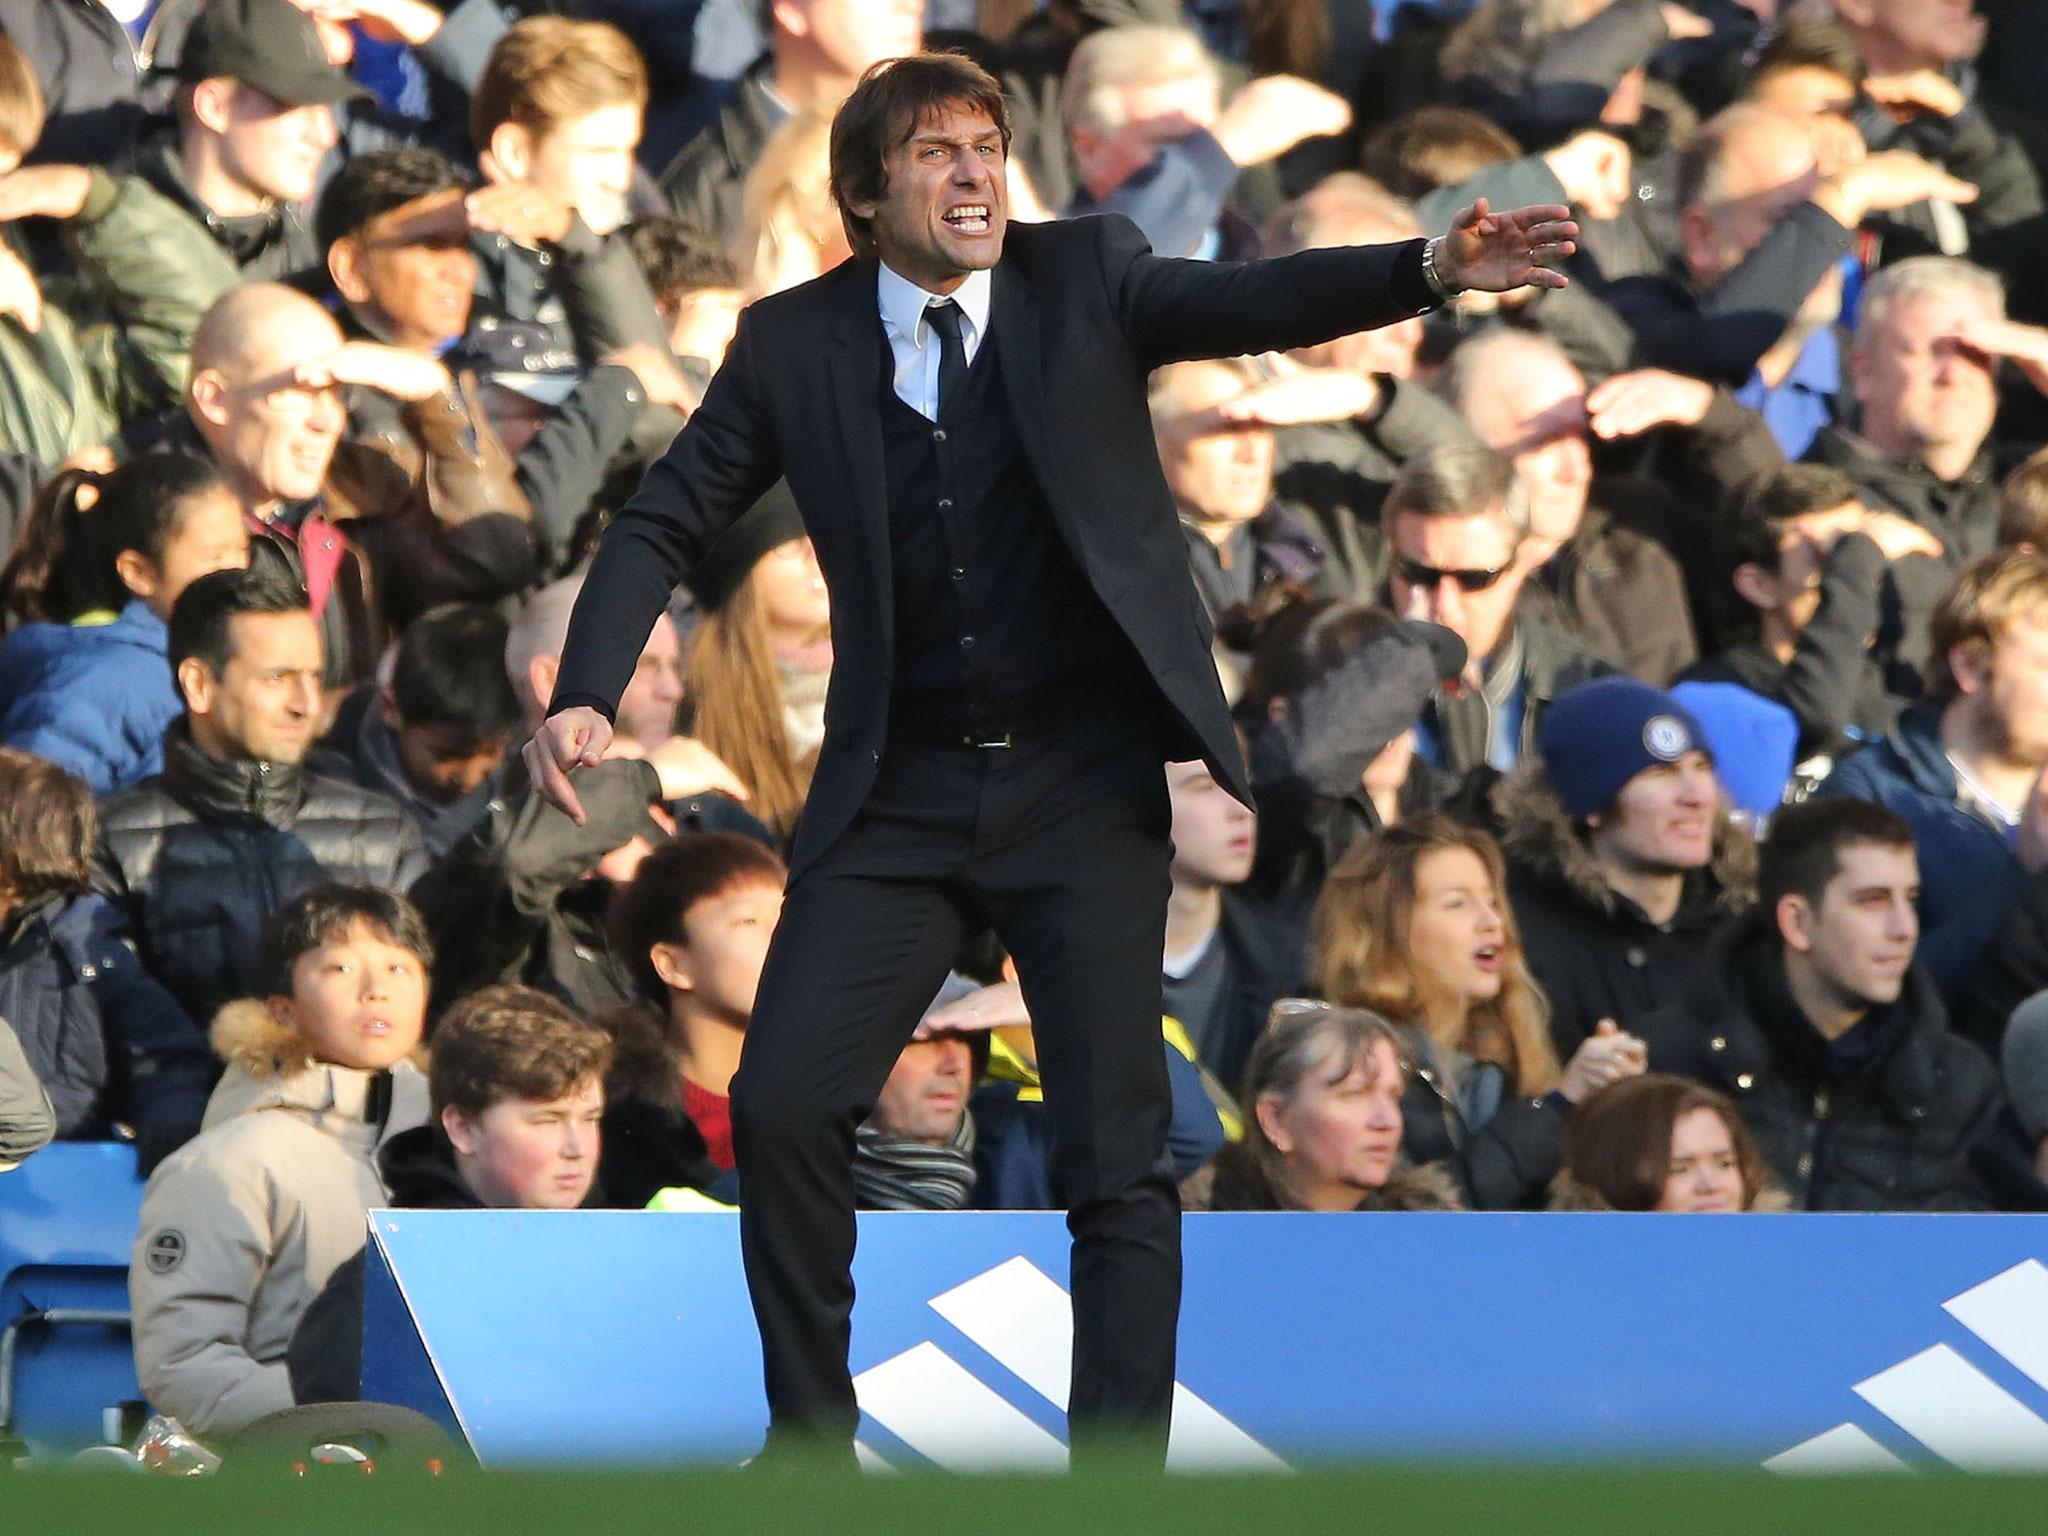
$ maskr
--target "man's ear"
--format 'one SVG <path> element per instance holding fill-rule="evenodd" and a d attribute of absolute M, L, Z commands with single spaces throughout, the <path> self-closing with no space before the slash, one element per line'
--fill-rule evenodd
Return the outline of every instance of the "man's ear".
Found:
<path fill-rule="evenodd" d="M 1695 269 L 1710 262 L 1715 233 L 1712 217 L 1705 209 L 1696 204 L 1690 204 L 1680 210 L 1678 218 L 1678 228 L 1681 250 L 1689 268 Z"/>
<path fill-rule="evenodd" d="M 805 6 L 796 0 L 776 0 L 769 10 L 772 23 L 791 36 L 800 37 L 810 33 L 808 12 Z"/>
<path fill-rule="evenodd" d="M 206 368 L 194 371 L 188 386 L 188 397 L 191 410 L 200 421 L 218 427 L 225 427 L 231 415 L 228 403 L 230 384 L 218 369 Z"/>
<path fill-rule="evenodd" d="M 232 77 L 221 76 L 202 80 L 193 87 L 191 99 L 192 115 L 198 123 L 212 133 L 224 134 L 232 124 L 234 105 L 240 86 Z"/>
<path fill-rule="evenodd" d="M 380 716 L 385 723 L 396 731 L 403 725 L 393 687 L 387 686 L 379 688 L 376 701 Z"/>
<path fill-rule="evenodd" d="M 1951 647 L 1946 656 L 1947 665 L 1959 691 L 1966 695 L 1977 695 L 1983 691 L 1988 681 L 1991 660 L 1989 646 L 1981 638 L 1970 638 Z"/>
<path fill-rule="evenodd" d="M 205 662 L 198 657 L 188 656 L 177 667 L 175 677 L 180 692 L 189 713 L 203 716 L 210 713 L 218 682 Z"/>
<path fill-rule="evenodd" d="M 486 151 L 499 172 L 509 181 L 520 182 L 527 180 L 533 168 L 533 138 L 528 128 L 506 120 L 492 130 Z"/>
<path fill-rule="evenodd" d="M 371 292 L 364 270 L 364 253 L 355 236 L 347 236 L 335 242 L 328 252 L 327 265 L 336 290 L 346 302 L 353 306 L 361 306 L 370 303 Z"/>
<path fill-rule="evenodd" d="M 1780 607 L 1780 595 L 1777 577 L 1755 562 L 1749 561 L 1736 566 L 1731 583 L 1744 601 L 1757 609 L 1769 611 Z"/>
<path fill-rule="evenodd" d="M 475 1125 L 459 1107 L 450 1105 L 443 1108 L 440 1115 L 441 1126 L 455 1152 L 461 1156 L 474 1156 L 478 1150 L 479 1140 Z"/>
<path fill-rule="evenodd" d="M 1811 954 L 1815 946 L 1816 915 L 1811 904 L 1806 897 L 1795 893 L 1781 896 L 1773 913 L 1779 934 L 1788 949 L 1801 954 Z"/>
<path fill-rule="evenodd" d="M 672 991 L 682 992 L 693 991 L 696 985 L 687 947 L 679 943 L 661 942 L 650 947 L 649 955 L 652 966 L 664 985 Z"/>
<path fill-rule="evenodd" d="M 542 653 L 530 658 L 527 671 L 528 686 L 540 710 L 545 711 L 552 698 L 559 672 L 560 660 L 559 656 Z"/>

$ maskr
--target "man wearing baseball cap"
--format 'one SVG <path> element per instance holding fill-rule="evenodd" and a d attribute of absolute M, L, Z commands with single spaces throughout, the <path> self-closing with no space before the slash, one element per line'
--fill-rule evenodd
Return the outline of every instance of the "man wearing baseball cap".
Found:
<path fill-rule="evenodd" d="M 1538 725 L 1540 760 L 1517 769 L 1494 793 L 1510 865 L 1509 893 L 1530 968 L 1552 1001 L 1552 1032 L 1564 1058 L 1605 1019 L 1632 1034 L 1645 1016 L 1680 996 L 1689 969 L 1733 916 L 1754 901 L 1754 845 L 1748 834 L 1729 823 L 1705 730 L 1672 694 L 1631 679 L 1611 676 L 1561 693 Z"/>
<path fill-rule="evenodd" d="M 235 258 L 246 280 L 316 281 L 324 276 L 323 254 L 313 233 L 309 206 L 319 182 L 322 162 L 338 140 L 335 106 L 369 96 L 329 61 L 313 19 L 288 0 L 207 0 L 185 38 L 176 67 L 176 136 L 143 156 L 142 171 L 167 195 L 191 212 Z"/>

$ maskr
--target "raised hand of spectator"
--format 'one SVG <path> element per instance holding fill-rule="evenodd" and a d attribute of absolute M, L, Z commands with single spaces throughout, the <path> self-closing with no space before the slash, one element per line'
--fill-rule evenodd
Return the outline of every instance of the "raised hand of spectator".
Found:
<path fill-rule="evenodd" d="M 1713 35 L 1712 23 L 1674 0 L 1664 0 L 1660 8 L 1668 36 L 1673 41 L 1703 38 Z"/>
<path fill-rule="evenodd" d="M 673 736 L 645 752 L 645 759 L 657 770 L 663 800 L 671 802 L 689 799 L 702 793 L 720 793 L 742 802 L 749 798 L 748 790 L 729 766 L 703 742 L 688 736 Z"/>
<path fill-rule="evenodd" d="M 1962 90 L 1945 76 L 1929 67 L 1897 74 L 1868 76 L 1863 83 L 1864 93 L 1897 120 L 1903 121 L 1915 115 L 1928 114 L 1944 118 L 1953 117 L 1962 111 L 1967 102 Z"/>
<path fill-rule="evenodd" d="M 1632 436 L 1663 426 L 1692 427 L 1702 420 L 1713 403 L 1714 388 L 1700 379 L 1660 369 L 1643 369 L 1613 376 L 1587 393 L 1586 404 L 1589 428 L 1596 437 L 1610 439 Z"/>
<path fill-rule="evenodd" d="M 1959 204 L 1975 201 L 1979 188 L 1916 154 L 1902 150 L 1889 150 L 1871 155 L 1824 178 L 1815 188 L 1811 200 L 1847 228 L 1856 228 L 1873 212 L 1891 212 L 1934 197 Z"/>
<path fill-rule="evenodd" d="M 1854 528 L 1842 530 L 1860 532 L 1876 543 L 1888 562 L 1894 562 L 1909 556 L 1922 556 L 1933 559 L 1943 559 L 1945 552 L 1939 540 L 1927 530 L 1896 513 L 1872 511 L 1866 512 Z"/>
<path fill-rule="evenodd" d="M 1210 130 L 1229 158 L 1240 167 L 1268 162 L 1307 139 L 1341 132 L 1351 124 L 1351 110 L 1345 99 L 1308 80 L 1286 74 L 1256 77 L 1238 92 Z"/>
<path fill-rule="evenodd" d="M 1647 1047 L 1641 1039 L 1620 1031 L 1612 1019 L 1602 1019 L 1591 1036 L 1583 1040 L 1565 1067 L 1558 1091 L 1576 1105 L 1598 1090 L 1620 1080 L 1641 1075 L 1647 1068 Z"/>
<path fill-rule="evenodd" d="M 412 47 L 422 46 L 437 36 L 443 21 L 441 10 L 423 0 L 324 0 L 319 4 L 308 7 L 313 13 L 342 24 L 354 23 L 374 40 L 388 43 L 397 42 Z"/>
<path fill-rule="evenodd" d="M 567 814 L 576 825 L 582 826 L 588 817 L 568 777 L 574 768 L 594 766 L 603 760 L 613 739 L 613 726 L 598 710 L 577 705 L 550 716 L 522 749 L 522 757 L 533 785 L 543 798 Z"/>
<path fill-rule="evenodd" d="M 697 392 L 677 366 L 672 355 L 663 348 L 647 342 L 635 342 L 614 351 L 601 359 L 604 364 L 626 367 L 633 372 L 651 401 L 687 414 L 694 410 L 699 401 Z"/>
<path fill-rule="evenodd" d="M 1608 220 L 1615 218 L 1628 203 L 1633 191 L 1633 170 L 1631 149 L 1620 137 L 1596 128 L 1579 132 L 1541 157 L 1564 190 L 1566 201 L 1581 219 Z"/>
<path fill-rule="evenodd" d="M 0 316 L 11 316 L 27 331 L 33 334 L 41 330 L 43 302 L 40 288 L 32 271 L 5 244 L 0 244 Z"/>
<path fill-rule="evenodd" d="M 1564 288 L 1570 280 L 1552 267 L 1574 254 L 1579 229 L 1568 208 L 1560 205 L 1538 205 L 1501 213 L 1492 212 L 1485 197 L 1458 213 L 1437 251 L 1437 275 L 1454 291 L 1466 289 L 1500 293 L 1528 286 Z"/>
<path fill-rule="evenodd" d="M 2004 358 L 2012 361 L 2035 389 L 2048 393 L 2048 329 L 2009 321 L 1973 319 L 1964 321 L 1956 333 L 1956 339 L 1970 349 L 1992 359 Z"/>
<path fill-rule="evenodd" d="M 1030 1027 L 1031 1019 L 1018 982 L 1005 981 L 981 988 L 930 1012 L 918 1025 L 912 1038 L 923 1039 L 942 1032 L 976 1032 L 1015 1027 Z"/>
<path fill-rule="evenodd" d="M 316 389 L 342 385 L 361 385 L 407 403 L 431 399 L 453 387 L 449 372 L 438 360 L 405 350 L 368 341 L 349 341 L 331 351 L 301 363 L 293 371 L 294 382 L 301 387 Z"/>
<path fill-rule="evenodd" d="M 1342 368 L 1305 367 L 1275 353 L 1266 358 L 1274 376 L 1213 407 L 1218 421 L 1236 425 L 1252 424 L 1276 427 L 1346 420 L 1370 414 L 1378 404 L 1381 387 L 1373 377 Z"/>
<path fill-rule="evenodd" d="M 51 164 L 16 169 L 0 176 L 0 223 L 31 217 L 45 217 L 62 220 L 77 217 L 83 210 L 91 189 L 92 175 L 90 169 L 79 165 Z"/>
<path fill-rule="evenodd" d="M 562 240 L 569 233 L 574 215 L 569 205 L 549 192 L 531 184 L 511 179 L 487 149 L 479 158 L 479 164 L 491 184 L 468 195 L 463 202 L 472 229 L 478 232 L 502 234 L 517 244 L 530 247 Z"/>

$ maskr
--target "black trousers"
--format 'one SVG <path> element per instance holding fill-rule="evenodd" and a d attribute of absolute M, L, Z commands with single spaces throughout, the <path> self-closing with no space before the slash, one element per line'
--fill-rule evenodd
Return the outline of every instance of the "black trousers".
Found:
<path fill-rule="evenodd" d="M 1170 818 L 1158 732 L 1140 716 L 1106 717 L 1004 748 L 890 746 L 869 799 L 851 828 L 791 883 L 767 960 L 731 1094 L 745 1267 L 763 1346 L 770 1448 L 849 1448 L 860 1418 L 848 1366 L 855 1240 L 854 1135 L 973 924 L 992 925 L 1017 963 L 1055 1133 L 1055 1177 L 1070 1199 L 1074 1341 L 1070 1424 L 1075 1447 L 1136 1443 L 1163 1455 L 1172 1396 L 1181 1276 L 1178 1195 L 1165 1150 L 1171 1111 L 1160 1026 Z"/>

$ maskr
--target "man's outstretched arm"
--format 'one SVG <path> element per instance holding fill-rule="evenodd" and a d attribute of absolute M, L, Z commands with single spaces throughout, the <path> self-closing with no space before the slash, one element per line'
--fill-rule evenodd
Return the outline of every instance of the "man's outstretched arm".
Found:
<path fill-rule="evenodd" d="M 1126 335 L 1146 368 L 1182 360 L 1290 350 L 1415 316 L 1444 301 L 1423 272 L 1426 241 L 1315 250 L 1270 260 L 1238 264 L 1175 260 L 1152 255 L 1134 226 L 1114 218 L 1104 222 L 1104 251 L 1112 298 Z M 1460 213 L 1435 248 L 1435 273 L 1446 290 L 1504 292 L 1527 286 L 1564 287 L 1568 279 L 1554 268 L 1575 251 L 1578 228 L 1563 205 L 1543 205 L 1495 214 L 1482 199 Z"/>
<path fill-rule="evenodd" d="M 676 584 L 710 547 L 781 475 L 780 453 L 768 420 L 752 325 L 744 314 L 725 363 L 709 383 L 703 402 L 605 531 L 575 606 L 548 718 L 523 751 L 535 788 L 580 824 L 584 814 L 570 781 L 571 769 L 599 762 L 611 736 L 611 718 L 656 619 L 665 609 Z"/>

